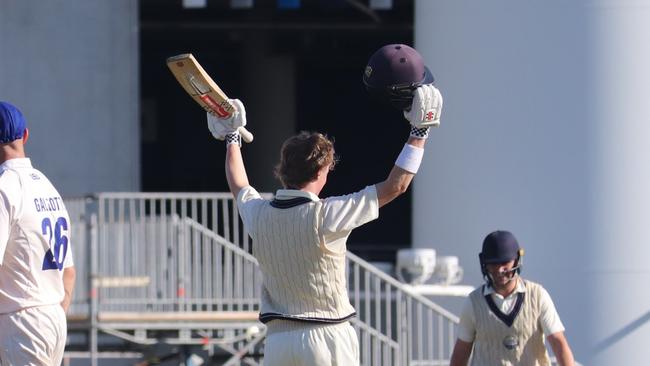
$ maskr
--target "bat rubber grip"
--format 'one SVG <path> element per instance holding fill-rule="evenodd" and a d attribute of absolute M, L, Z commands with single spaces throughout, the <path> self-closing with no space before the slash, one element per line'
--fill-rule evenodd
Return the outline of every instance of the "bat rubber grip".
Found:
<path fill-rule="evenodd" d="M 252 133 L 248 131 L 245 127 L 240 127 L 239 130 L 239 132 L 241 136 L 245 142 L 250 143 L 252 142 L 254 138 Z"/>

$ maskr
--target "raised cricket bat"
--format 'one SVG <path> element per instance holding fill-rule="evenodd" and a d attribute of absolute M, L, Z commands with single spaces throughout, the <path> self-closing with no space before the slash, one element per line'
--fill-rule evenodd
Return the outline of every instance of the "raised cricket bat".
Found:
<path fill-rule="evenodd" d="M 167 65 L 177 80 L 189 95 L 208 112 L 222 118 L 228 118 L 235 110 L 234 105 L 228 101 L 228 97 L 225 94 L 202 67 L 191 53 L 170 56 L 167 60 Z M 253 141 L 253 135 L 244 127 L 240 127 L 239 131 L 244 141 L 249 142 Z"/>

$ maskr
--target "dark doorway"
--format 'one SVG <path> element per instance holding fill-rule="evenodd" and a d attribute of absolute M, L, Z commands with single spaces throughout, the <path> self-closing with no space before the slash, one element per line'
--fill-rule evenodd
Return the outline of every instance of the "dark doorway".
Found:
<path fill-rule="evenodd" d="M 399 111 L 369 101 L 361 81 L 365 63 L 375 50 L 388 43 L 413 44 L 413 1 L 394 1 L 391 10 L 372 11 L 365 1 L 302 1 L 300 8 L 291 10 L 279 8 L 276 1 L 255 1 L 251 9 L 232 9 L 229 1 L 209 1 L 204 9 L 184 9 L 181 1 L 140 0 L 140 23 L 142 122 L 142 190 L 179 192 L 228 191 L 223 171 L 224 146 L 212 139 L 205 125 L 205 114 L 180 88 L 167 69 L 164 59 L 175 54 L 192 52 L 229 96 L 246 100 L 253 93 L 259 102 L 247 103 L 250 130 L 258 134 L 257 141 L 243 149 L 251 183 L 261 191 L 272 192 L 280 186 L 272 180 L 271 173 L 280 142 L 263 140 L 276 129 L 269 121 L 292 133 L 302 130 L 318 130 L 334 137 L 341 161 L 321 196 L 349 193 L 385 179 L 408 134 L 408 125 Z M 380 210 L 380 219 L 354 231 L 349 241 L 349 248 L 369 260 L 392 260 L 396 248 L 410 246 L 411 195 L 408 193 Z M 275 120 L 260 110 L 265 95 L 277 97 L 279 92 L 293 116 L 290 120 Z M 266 75 L 274 69 L 263 63 L 276 56 L 290 62 L 292 77 L 270 84 Z"/>

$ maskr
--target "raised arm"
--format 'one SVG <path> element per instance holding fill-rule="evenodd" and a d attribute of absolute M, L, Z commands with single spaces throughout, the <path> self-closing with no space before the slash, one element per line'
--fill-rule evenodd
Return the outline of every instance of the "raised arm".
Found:
<path fill-rule="evenodd" d="M 419 86 L 414 93 L 413 101 L 410 110 L 404 112 L 404 116 L 410 122 L 412 127 L 410 136 L 386 179 L 376 185 L 379 207 L 382 207 L 406 191 L 419 168 L 424 152 L 424 148 L 430 127 L 439 125 L 443 100 L 439 90 L 432 84 Z"/>
<path fill-rule="evenodd" d="M 396 198 L 407 190 L 415 174 L 408 171 L 396 165 L 394 165 L 389 174 L 386 180 L 377 184 L 376 185 L 377 194 L 380 208 Z M 423 150 L 426 140 L 424 139 L 417 138 L 410 136 L 406 144 L 410 145 L 417 149 Z"/>
<path fill-rule="evenodd" d="M 245 187 L 249 186 L 249 182 L 247 176 L 239 144 L 233 143 L 227 144 L 227 150 L 225 164 L 225 170 L 229 188 L 235 199 L 236 199 L 240 191 Z"/>
<path fill-rule="evenodd" d="M 241 190 L 249 185 L 246 171 L 241 152 L 241 137 L 238 129 L 247 125 L 245 107 L 241 101 L 237 99 L 232 99 L 231 102 L 235 105 L 236 111 L 229 118 L 223 119 L 208 113 L 207 118 L 208 127 L 213 136 L 219 140 L 225 140 L 227 149 L 225 163 L 225 172 L 229 188 L 235 199 Z"/>

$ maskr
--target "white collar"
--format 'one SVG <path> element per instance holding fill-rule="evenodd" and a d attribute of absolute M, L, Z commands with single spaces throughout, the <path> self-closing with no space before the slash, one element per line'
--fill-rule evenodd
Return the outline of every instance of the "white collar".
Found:
<path fill-rule="evenodd" d="M 0 171 L 4 171 L 9 169 L 22 168 L 30 168 L 32 167 L 31 162 L 29 158 L 15 158 L 7 160 L 4 163 L 0 164 Z"/>
<path fill-rule="evenodd" d="M 313 201 L 318 201 L 320 200 L 318 196 L 310 192 L 300 190 L 288 189 L 280 189 L 276 191 L 275 198 L 279 200 L 285 200 L 294 198 L 299 197 L 303 197 L 308 198 Z"/>

